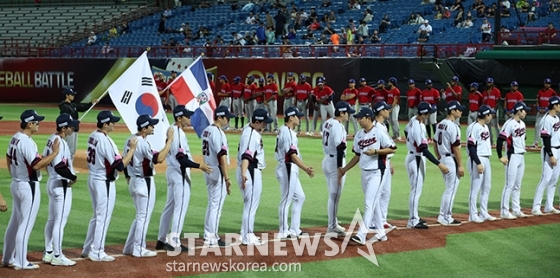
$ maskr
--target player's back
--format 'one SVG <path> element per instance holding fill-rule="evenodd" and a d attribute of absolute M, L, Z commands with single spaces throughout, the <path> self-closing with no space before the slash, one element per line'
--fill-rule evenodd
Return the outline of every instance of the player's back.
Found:
<path fill-rule="evenodd" d="M 124 148 L 124 155 L 126 156 L 130 148 L 130 142 L 133 138 L 137 138 L 137 145 L 133 157 L 127 167 L 128 174 L 131 176 L 146 177 L 155 175 L 155 170 L 153 160 L 154 151 L 151 145 L 148 140 L 137 134 L 133 134 L 126 140 Z"/>
<path fill-rule="evenodd" d="M 99 130 L 97 130 L 92 132 L 88 139 L 88 143 L 87 156 L 86 160 L 88 165 L 89 173 L 90 178 L 101 180 L 114 180 L 118 178 L 118 172 L 113 167 L 113 163 L 117 160 L 122 159 L 114 142 L 107 134 Z"/>
<path fill-rule="evenodd" d="M 322 143 L 323 147 L 323 151 L 325 155 L 333 155 L 337 154 L 337 148 L 344 142 L 344 149 L 346 149 L 346 132 L 343 125 L 339 121 L 334 118 L 330 118 L 324 123 L 323 128 Z"/>
<path fill-rule="evenodd" d="M 204 161 L 206 165 L 213 166 L 219 166 L 219 158 L 222 154 L 227 155 L 228 150 L 227 147 L 227 139 L 225 135 L 221 129 L 217 126 L 212 124 L 207 127 L 202 133 L 202 152 Z"/>
<path fill-rule="evenodd" d="M 41 181 L 41 172 L 32 168 L 34 164 L 40 160 L 36 143 L 34 141 L 31 137 L 21 132 L 17 132 L 11 139 L 7 152 L 7 157 L 11 159 L 10 171 L 12 178 L 12 180 L 25 182 L 32 181 Z"/>
<path fill-rule="evenodd" d="M 50 136 L 44 149 L 42 154 L 44 158 L 52 153 L 52 146 L 56 139 L 58 139 L 59 145 L 59 153 L 53 161 L 47 165 L 47 171 L 49 175 L 49 178 L 61 179 L 65 179 L 56 172 L 55 167 L 59 162 L 59 160 L 66 164 L 73 173 L 73 165 L 69 161 L 71 157 L 70 151 L 67 143 L 65 139 L 55 133 Z"/>
<path fill-rule="evenodd" d="M 291 160 L 288 156 L 289 150 L 296 151 L 299 157 L 301 158 L 298 147 L 298 139 L 295 132 L 285 125 L 283 125 L 279 130 L 277 137 L 276 143 L 275 154 L 275 159 L 280 163 L 291 162 Z"/>
<path fill-rule="evenodd" d="M 439 154 L 442 155 L 453 155 L 453 146 L 460 142 L 460 135 L 458 126 L 455 123 L 448 119 L 444 119 L 439 123 L 437 125 L 435 135 L 434 137 L 436 141 Z"/>
<path fill-rule="evenodd" d="M 424 139 L 426 141 L 426 131 L 424 123 L 420 122 L 417 118 L 417 116 L 413 116 L 405 128 L 405 133 L 407 138 L 406 143 L 407 148 L 409 152 L 418 153 L 420 145 Z"/>
<path fill-rule="evenodd" d="M 179 162 L 176 157 L 179 152 L 184 153 L 188 158 L 192 160 L 192 155 L 190 151 L 190 148 L 188 144 L 188 140 L 182 128 L 176 125 L 173 125 L 168 128 L 170 129 L 174 129 L 173 140 L 171 144 L 170 149 L 166 157 L 166 163 L 168 167 L 178 168 L 181 166 Z"/>

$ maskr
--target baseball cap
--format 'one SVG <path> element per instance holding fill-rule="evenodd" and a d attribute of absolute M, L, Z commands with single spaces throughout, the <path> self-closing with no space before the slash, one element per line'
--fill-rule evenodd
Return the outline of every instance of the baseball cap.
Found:
<path fill-rule="evenodd" d="M 460 102 L 453 100 L 448 103 L 447 106 L 448 111 L 453 110 L 458 110 L 463 111 L 466 107 L 460 104 Z"/>
<path fill-rule="evenodd" d="M 393 83 L 394 84 L 398 83 L 397 82 L 397 79 L 395 77 L 391 77 L 390 79 L 389 77 L 389 82 Z"/>
<path fill-rule="evenodd" d="M 544 81 L 545 84 L 551 84 L 552 83 L 550 78 L 546 78 Z"/>
<path fill-rule="evenodd" d="M 240 76 L 235 76 L 237 77 L 234 77 L 233 81 L 238 82 L 241 80 Z"/>
<path fill-rule="evenodd" d="M 553 105 L 558 104 L 560 103 L 560 98 L 558 96 L 554 96 L 550 98 L 549 99 L 549 105 Z"/>
<path fill-rule="evenodd" d="M 172 75 L 173 73 L 177 73 L 177 71 L 173 70 L 171 70 Z"/>
<path fill-rule="evenodd" d="M 264 83 L 265 82 L 264 78 L 259 78 L 259 83 Z"/>
<path fill-rule="evenodd" d="M 249 80 L 254 81 L 255 79 L 255 77 L 253 76 L 247 76 L 247 77 Z"/>
<path fill-rule="evenodd" d="M 459 78 L 457 76 L 453 76 L 451 79 L 452 81 L 459 82 Z"/>
<path fill-rule="evenodd" d="M 418 112 L 418 114 L 423 114 L 430 113 L 430 114 L 435 112 L 438 110 L 427 102 L 422 102 L 417 106 Z"/>
<path fill-rule="evenodd" d="M 366 78 L 360 78 L 360 84 L 362 82 L 366 82 L 367 81 Z"/>
<path fill-rule="evenodd" d="M 184 116 L 186 117 L 190 117 L 195 113 L 192 111 L 190 111 L 186 109 L 185 105 L 178 105 L 173 109 L 173 113 L 174 117 Z"/>
<path fill-rule="evenodd" d="M 355 80 L 353 79 L 349 79 L 348 83 L 355 83 Z"/>
<path fill-rule="evenodd" d="M 306 78 L 306 76 L 302 74 L 301 76 L 300 74 L 300 79 L 303 80 L 307 79 Z"/>
<path fill-rule="evenodd" d="M 494 83 L 494 82 L 493 78 L 489 77 L 486 79 L 487 84 L 488 83 Z"/>
<path fill-rule="evenodd" d="M 288 107 L 285 112 L 284 115 L 286 118 L 292 116 L 302 117 L 305 115 L 297 109 L 298 108 L 291 106 L 293 107 Z"/>
<path fill-rule="evenodd" d="M 473 81 L 470 85 L 470 87 L 479 88 L 479 87 L 478 83 L 474 82 Z"/>
<path fill-rule="evenodd" d="M 426 85 L 431 84 L 433 83 L 431 79 L 427 79 L 425 82 Z"/>
<path fill-rule="evenodd" d="M 430 22 L 428 20 L 424 20 L 425 25 L 426 24 Z"/>
<path fill-rule="evenodd" d="M 377 83 L 380 84 L 385 84 L 385 81 L 381 79 L 380 80 L 379 79 Z"/>
<path fill-rule="evenodd" d="M 63 113 L 59 115 L 56 120 L 57 127 L 74 127 L 74 128 L 78 126 L 80 122 L 79 120 L 74 120 L 71 115 L 70 115 L 66 113 Z"/>
<path fill-rule="evenodd" d="M 224 75 L 222 75 L 218 78 L 223 80 L 226 81 L 227 81 L 227 77 Z"/>
<path fill-rule="evenodd" d="M 78 93 L 76 92 L 70 88 L 65 88 L 63 91 L 63 95 L 75 95 Z"/>
<path fill-rule="evenodd" d="M 272 74 L 268 74 L 267 77 L 267 79 L 274 79 L 274 75 Z"/>
<path fill-rule="evenodd" d="M 324 80 L 322 77 L 318 79 L 317 84 L 318 85 L 319 85 L 322 84 L 320 85 L 324 84 Z"/>
<path fill-rule="evenodd" d="M 252 118 L 255 120 L 262 121 L 263 121 L 266 123 L 272 123 L 274 120 L 270 117 L 268 115 L 267 111 L 264 109 L 259 108 L 259 109 L 254 110 Z"/>
<path fill-rule="evenodd" d="M 531 108 L 527 106 L 524 102 L 518 102 L 514 104 L 513 111 L 516 112 L 520 110 L 530 111 L 531 109 Z"/>
<path fill-rule="evenodd" d="M 346 112 L 350 114 L 354 114 L 356 111 L 352 108 L 348 102 L 344 101 L 338 101 L 335 106 L 335 110 L 341 112 Z"/>
<path fill-rule="evenodd" d="M 387 110 L 391 109 L 392 106 L 387 104 L 385 101 L 378 101 L 380 102 L 376 102 L 373 106 L 373 111 L 377 114 L 382 110 L 386 109 Z"/>
<path fill-rule="evenodd" d="M 415 84 L 415 81 L 413 79 L 409 79 L 407 83 L 407 84 L 411 85 L 409 84 Z"/>
<path fill-rule="evenodd" d="M 511 84 L 511 86 L 519 86 L 517 81 L 512 81 Z"/>
<path fill-rule="evenodd" d="M 214 116 L 217 117 L 224 117 L 224 116 L 228 118 L 234 118 L 235 116 L 234 114 L 230 113 L 229 108 L 225 106 L 219 106 L 214 112 Z"/>
<path fill-rule="evenodd" d="M 496 114 L 496 111 L 492 109 L 487 105 L 483 105 L 479 107 L 478 112 L 478 116 L 483 116 L 489 114 Z"/>
<path fill-rule="evenodd" d="M 97 118 L 98 123 L 105 123 L 112 122 L 114 123 L 120 121 L 120 117 L 114 116 L 112 112 L 108 110 L 103 110 L 98 113 Z"/>
<path fill-rule="evenodd" d="M 356 118 L 362 118 L 367 116 L 372 117 L 373 117 L 373 112 L 370 108 L 364 107 L 365 108 L 361 108 L 361 110 L 357 113 L 353 115 L 355 119 Z"/>
<path fill-rule="evenodd" d="M 39 116 L 36 112 L 35 110 L 26 110 L 21 114 L 20 118 L 21 122 L 27 123 L 33 121 L 41 121 L 45 119 L 45 117 L 43 116 Z"/>
<path fill-rule="evenodd" d="M 294 73 L 292 72 L 288 72 L 287 76 L 289 77 L 293 77 L 294 75 Z"/>
<path fill-rule="evenodd" d="M 138 128 L 142 128 L 152 125 L 150 126 L 154 126 L 160 121 L 157 119 L 153 119 L 150 115 L 146 114 L 145 114 L 138 116 L 136 123 Z"/>
<path fill-rule="evenodd" d="M 208 72 L 205 74 L 209 77 L 212 77 L 214 75 L 210 72 Z"/>

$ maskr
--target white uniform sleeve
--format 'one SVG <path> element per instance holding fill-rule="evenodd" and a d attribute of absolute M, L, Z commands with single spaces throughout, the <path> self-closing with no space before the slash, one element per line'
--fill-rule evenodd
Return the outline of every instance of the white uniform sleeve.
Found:
<path fill-rule="evenodd" d="M 379 132 L 378 135 L 379 135 L 380 147 L 381 149 L 388 148 L 394 148 L 395 146 L 394 142 L 389 135 L 385 132 Z"/>
<path fill-rule="evenodd" d="M 427 141 L 422 135 L 422 127 L 419 122 L 414 122 L 409 131 L 409 136 L 413 136 L 411 138 L 418 148 L 423 145 L 427 145 L 428 142 Z"/>
<path fill-rule="evenodd" d="M 353 146 L 352 151 L 357 155 L 361 155 L 361 150 L 358 144 L 362 136 L 362 132 L 360 129 L 356 135 L 353 142 Z"/>
<path fill-rule="evenodd" d="M 18 144 L 18 153 L 21 153 L 26 162 L 31 166 L 32 166 L 38 163 L 41 159 L 41 157 L 38 152 L 36 144 L 30 139 L 26 141 L 25 140 L 25 144 Z"/>

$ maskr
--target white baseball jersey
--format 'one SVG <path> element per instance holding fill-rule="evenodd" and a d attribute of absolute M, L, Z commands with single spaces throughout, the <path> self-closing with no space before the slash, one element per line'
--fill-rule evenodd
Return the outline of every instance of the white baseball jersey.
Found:
<path fill-rule="evenodd" d="M 154 165 L 153 161 L 157 160 L 157 156 L 158 152 L 152 148 L 150 142 L 143 137 L 136 134 L 132 134 L 126 141 L 124 147 L 124 156 L 126 156 L 130 148 L 130 140 L 135 137 L 137 138 L 137 144 L 136 149 L 130 162 L 127 166 L 127 172 L 130 177 L 146 177 L 153 176 L 155 173 Z"/>
<path fill-rule="evenodd" d="M 477 156 L 490 157 L 492 153 L 490 138 L 489 128 L 486 124 L 482 125 L 477 122 L 473 122 L 467 127 L 468 144 L 474 144 L 476 151 Z M 468 148 L 467 153 L 469 154 Z"/>
<path fill-rule="evenodd" d="M 499 136 L 505 139 L 507 147 L 506 148 L 508 154 L 512 153 L 519 154 L 526 152 L 525 146 L 526 128 L 525 123 L 521 120 L 517 121 L 512 118 L 505 122 L 503 126 Z"/>
<path fill-rule="evenodd" d="M 88 139 L 87 160 L 90 177 L 94 179 L 112 181 L 118 179 L 119 174 L 114 167 L 117 164 L 122 160 L 117 147 L 112 139 L 104 132 L 97 130 L 92 132 Z"/>
<path fill-rule="evenodd" d="M 230 163 L 228 151 L 228 144 L 226 136 L 224 132 L 216 125 L 212 124 L 205 129 L 202 134 L 202 152 L 204 159 L 205 164 L 209 166 L 219 166 L 219 158 L 223 155 L 227 155 L 227 166 Z"/>
<path fill-rule="evenodd" d="M 360 155 L 359 164 L 361 169 L 366 170 L 386 169 L 386 155 L 371 155 L 371 156 L 363 154 L 366 150 L 373 149 L 396 148 L 396 147 L 393 141 L 385 131 L 384 133 L 381 129 L 372 127 L 367 133 L 364 129 L 359 130 L 354 139 L 353 152 Z"/>
<path fill-rule="evenodd" d="M 300 159 L 301 157 L 298 146 L 298 140 L 296 132 L 284 124 L 279 130 L 277 137 L 275 152 L 275 158 L 279 163 L 292 162 L 290 157 L 294 152 Z"/>
<path fill-rule="evenodd" d="M 323 126 L 323 137 L 322 141 L 323 149 L 325 155 L 337 155 L 337 149 L 343 147 L 345 154 L 346 152 L 346 139 L 347 133 L 344 127 L 344 125 L 334 118 L 329 118 Z"/>
<path fill-rule="evenodd" d="M 414 154 L 421 154 L 420 147 L 427 147 L 428 141 L 427 142 L 426 128 L 424 123 L 417 120 L 417 116 L 413 116 L 405 128 L 405 132 L 407 133 L 407 139 L 406 144 L 408 151 Z"/>
<path fill-rule="evenodd" d="M 61 176 L 57 173 L 55 169 L 57 166 L 61 166 L 61 163 L 67 166 L 73 174 L 75 174 L 72 163 L 69 163 L 71 159 L 71 155 L 70 150 L 67 143 L 65 139 L 63 139 L 60 135 L 55 133 L 50 136 L 45 147 L 43 151 L 43 157 L 49 156 L 52 152 L 52 145 L 58 137 L 59 145 L 59 151 L 57 155 L 47 167 L 47 171 L 49 175 L 49 178 L 54 178 L 60 180 L 69 180 Z"/>
<path fill-rule="evenodd" d="M 454 156 L 453 148 L 460 145 L 460 141 L 461 135 L 459 126 L 452 121 L 448 119 L 443 119 L 437 126 L 434 138 L 436 139 L 438 151 L 440 155 L 450 155 Z"/>
<path fill-rule="evenodd" d="M 173 134 L 173 140 L 171 144 L 170 149 L 166 157 L 166 163 L 168 167 L 180 168 L 180 164 L 176 157 L 178 153 L 183 153 L 189 160 L 193 160 L 189 145 L 188 146 L 188 141 L 184 132 L 182 128 L 176 125 L 173 125 L 168 128 L 172 129 L 176 129 Z"/>
<path fill-rule="evenodd" d="M 388 133 L 388 130 L 386 126 L 383 122 L 379 122 L 374 120 L 373 124 L 374 126 L 374 128 L 379 128 L 379 129 L 387 134 L 393 143 L 391 144 L 396 145 L 391 137 Z M 389 158 L 395 155 L 393 154 L 395 153 L 387 155 L 388 159 Z"/>
<path fill-rule="evenodd" d="M 547 113 L 545 117 L 541 120 L 541 132 L 540 130 L 541 137 L 546 136 L 550 136 L 551 140 L 551 147 L 556 147 L 560 146 L 560 132 L 557 131 L 560 129 L 560 118 L 557 116 L 552 116 Z"/>
<path fill-rule="evenodd" d="M 12 178 L 12 180 L 20 182 L 40 181 L 42 177 L 40 171 L 33 170 L 33 166 L 41 160 L 36 143 L 34 141 L 31 137 L 21 132 L 17 132 L 11 139 L 6 156 L 11 159 L 10 171 Z"/>
<path fill-rule="evenodd" d="M 248 158 L 250 167 L 254 167 L 259 169 L 263 169 L 266 167 L 265 158 L 262 139 L 261 134 L 256 130 L 249 126 L 246 126 L 242 131 L 239 146 L 238 154 L 237 159 L 238 163 L 238 167 L 241 167 L 242 162 L 243 158 Z"/>

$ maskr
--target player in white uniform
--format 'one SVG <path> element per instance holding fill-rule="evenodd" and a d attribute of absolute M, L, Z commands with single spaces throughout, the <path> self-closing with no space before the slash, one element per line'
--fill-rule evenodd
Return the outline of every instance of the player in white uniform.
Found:
<path fill-rule="evenodd" d="M 67 142 L 65 141 L 66 137 L 74 132 L 74 128 L 78 127 L 79 121 L 72 118 L 69 114 L 63 113 L 58 116 L 56 120 L 56 133 L 52 134 L 49 138 L 43 152 L 44 157 L 52 153 L 53 142 L 56 140 L 60 141 L 59 150 L 57 155 L 47 168 L 49 174 L 49 178 L 47 182 L 47 192 L 49 199 L 49 216 L 44 230 L 45 238 L 45 250 L 42 261 L 57 266 L 73 266 L 77 262 L 67 259 L 62 252 L 62 243 L 64 230 L 72 204 L 72 186 L 77 180 L 72 163 L 72 152 Z"/>
<path fill-rule="evenodd" d="M 478 120 L 470 124 L 467 129 L 467 149 L 468 156 L 467 165 L 470 173 L 471 181 L 469 200 L 469 221 L 475 223 L 482 223 L 487 220 L 494 221 L 498 218 L 491 216 L 488 212 L 488 201 L 491 188 L 491 168 L 490 161 L 491 151 L 490 133 L 488 125 L 496 112 L 487 105 L 482 105 L 477 112 L 477 116 Z M 477 208 L 477 200 L 480 193 L 480 215 Z"/>
<path fill-rule="evenodd" d="M 456 119 L 461 117 L 463 111 L 466 107 L 461 105 L 458 101 L 450 101 L 447 105 L 447 118 L 441 121 L 436 127 L 434 135 L 434 150 L 436 155 L 440 160 L 449 170 L 443 177 L 445 185 L 445 189 L 442 196 L 440 210 L 437 222 L 444 226 L 458 226 L 462 223 L 452 217 L 452 210 L 453 204 L 459 183 L 459 179 L 464 176 L 464 168 L 462 163 L 461 144 L 460 140 L 461 136 L 460 128 L 456 123 Z"/>
<path fill-rule="evenodd" d="M 226 196 L 230 194 L 230 190 L 231 182 L 227 170 L 229 164 L 228 143 L 225 133 L 222 130 L 235 115 L 231 113 L 228 108 L 224 106 L 219 106 L 214 112 L 214 123 L 206 128 L 202 134 L 202 154 L 206 165 L 213 169 L 213 172 L 205 175 L 208 194 L 208 204 L 206 212 L 204 230 L 204 237 L 205 243 L 210 247 L 226 247 L 230 245 L 219 238 L 218 230 L 221 213 Z"/>
<path fill-rule="evenodd" d="M 260 199 L 262 191 L 262 170 L 266 167 L 264 151 L 262 139 L 260 132 L 268 124 L 272 123 L 273 119 L 269 117 L 267 111 L 263 109 L 256 109 L 251 114 L 253 115 L 251 121 L 242 131 L 237 158 L 238 164 L 236 175 L 237 181 L 240 188 L 244 204 L 242 216 L 241 236 L 242 244 L 247 245 L 260 245 L 264 244 L 254 235 L 254 223 L 256 212 L 260 203 Z"/>
<path fill-rule="evenodd" d="M 560 119 L 557 114 L 560 113 L 560 97 L 554 96 L 549 99 L 548 112 L 541 120 L 540 131 L 542 142 L 544 147 L 541 150 L 542 171 L 541 178 L 536 190 L 533 203 L 532 214 L 537 216 L 542 215 L 541 208 L 542 200 L 545 189 L 547 196 L 544 211 L 548 213 L 560 214 L 560 210 L 554 208 L 553 203 L 556 190 L 556 184 L 560 175 L 560 167 L 557 166 L 557 157 L 560 157 Z"/>
<path fill-rule="evenodd" d="M 299 178 L 299 168 L 306 172 L 310 177 L 314 177 L 314 169 L 303 162 L 299 151 L 297 134 L 294 128 L 300 124 L 300 119 L 304 115 L 295 107 L 290 107 L 285 110 L 285 125 L 281 126 L 277 138 L 275 152 L 275 158 L 278 162 L 276 169 L 276 176 L 279 182 L 280 186 L 281 199 L 279 207 L 279 232 L 276 238 L 283 239 L 294 239 L 304 235 L 300 229 L 301 211 L 305 200 L 305 196 Z M 290 205 L 292 205 L 291 225 L 288 225 L 288 216 Z"/>
<path fill-rule="evenodd" d="M 345 228 L 339 225 L 337 217 L 338 209 L 338 205 L 342 191 L 344 187 L 345 178 L 342 178 L 339 182 L 337 169 L 345 166 L 346 144 L 347 133 L 343 124 L 348 122 L 350 115 L 354 114 L 355 110 L 345 101 L 339 101 L 335 106 L 334 118 L 328 119 L 323 126 L 323 130 L 322 141 L 324 156 L 322 163 L 322 169 L 326 177 L 327 183 L 327 188 L 329 193 L 328 202 L 328 222 L 327 233 L 331 233 L 340 236 L 346 236 Z"/>
<path fill-rule="evenodd" d="M 405 166 L 408 172 L 411 189 L 410 193 L 409 204 L 410 217 L 407 226 L 408 228 L 425 229 L 429 227 L 425 224 L 425 220 L 421 219 L 418 214 L 418 204 L 421 194 L 425 177 L 426 165 L 426 158 L 438 167 L 443 174 L 447 174 L 449 171 L 446 165 L 437 160 L 429 151 L 425 125 L 424 122 L 436 109 L 432 107 L 429 103 L 422 102 L 417 106 L 418 114 L 411 119 L 405 128 L 406 144 L 408 151 L 405 161 Z"/>
<path fill-rule="evenodd" d="M 182 230 L 190 199 L 191 189 L 192 184 L 190 174 L 190 168 L 199 169 L 207 173 L 213 172 L 205 163 L 199 164 L 193 161 L 184 128 L 191 125 L 191 116 L 195 113 L 186 109 L 184 105 L 177 105 L 172 112 L 176 123 L 168 128 L 174 130 L 171 146 L 166 158 L 167 170 L 166 169 L 167 191 L 167 197 L 165 205 L 161 215 L 156 250 L 178 251 L 187 252 L 188 248 L 181 244 Z"/>
<path fill-rule="evenodd" d="M 126 141 L 124 147 L 124 155 L 126 156 L 129 151 L 130 141 L 135 138 L 137 141 L 137 145 L 131 161 L 124 171 L 127 179 L 129 189 L 136 211 L 136 216 L 132 223 L 123 251 L 124 254 L 136 257 L 154 257 L 158 253 L 146 249 L 146 236 L 149 224 L 155 203 L 156 193 L 154 177 L 155 171 L 153 164 L 162 163 L 169 151 L 172 142 L 174 130 L 172 128 L 168 129 L 166 143 L 163 149 L 159 152 L 153 149 L 146 137 L 153 134 L 155 125 L 160 121 L 157 119 L 152 119 L 149 114 L 139 115 L 136 122 L 138 132 L 130 136 Z"/>
<path fill-rule="evenodd" d="M 104 248 L 107 231 L 111 218 L 112 212 L 114 208 L 116 195 L 115 180 L 118 179 L 118 171 L 123 171 L 125 167 L 131 160 L 138 140 L 134 139 L 130 140 L 130 150 L 124 158 L 122 158 L 114 142 L 108 135 L 114 128 L 115 123 L 119 121 L 120 117 L 114 116 L 111 111 L 103 110 L 97 116 L 97 130 L 93 131 L 88 139 L 87 160 L 89 172 L 88 187 L 92 200 L 93 210 L 94 214 L 90 221 L 82 253 L 82 257 L 88 257 L 93 261 L 99 261 L 106 262 L 115 260 L 115 258 L 106 254 Z"/>
<path fill-rule="evenodd" d="M 21 124 L 20 122 L 21 131 L 17 132 L 11 139 L 6 155 L 6 162 L 8 166 L 8 171 L 12 179 L 10 186 L 13 201 L 11 217 L 7 227 L 4 239 L 4 245 L 2 261 L 3 266 L 13 265 L 16 270 L 27 270 L 38 269 L 39 265 L 31 263 L 27 260 L 27 248 L 30 234 L 33 228 L 40 205 L 40 189 L 39 182 L 41 179 L 41 174 L 40 169 L 47 166 L 59 154 L 59 139 L 55 139 L 52 146 L 52 153 L 42 158 L 38 152 L 37 146 L 31 137 L 33 133 L 38 131 L 40 121 L 44 120 L 45 116 L 40 116 L 33 110 L 26 110 L 20 115 Z"/>
<path fill-rule="evenodd" d="M 513 116 L 505 122 L 499 135 L 496 148 L 498 157 L 505 166 L 505 170 L 506 177 L 501 202 L 501 218 L 509 220 L 519 217 L 528 217 L 521 211 L 520 202 L 520 192 L 521 184 L 525 168 L 524 160 L 526 132 L 526 127 L 523 121 L 530 109 L 524 102 L 519 102 L 514 105 L 513 112 Z M 506 156 L 502 156 L 502 149 L 504 141 L 507 141 L 506 146 Z M 512 205 L 512 212 L 510 212 L 510 196 Z"/>
<path fill-rule="evenodd" d="M 355 155 L 349 163 L 344 167 L 339 168 L 339 175 L 342 179 L 346 172 L 359 163 L 361 170 L 361 178 L 362 188 L 364 195 L 364 206 L 363 225 L 360 226 L 357 234 L 351 237 L 352 241 L 365 246 L 368 229 L 371 225 L 372 219 L 376 227 L 382 227 L 383 225 L 379 200 L 384 172 L 389 170 L 386 166 L 386 155 L 395 153 L 396 147 L 393 141 L 386 132 L 379 128 L 374 128 L 374 115 L 372 110 L 368 108 L 362 108 L 359 113 L 353 116 L 357 118 L 362 129 L 358 131 L 354 138 L 353 149 Z M 387 241 L 385 229 L 381 228 L 374 237 L 368 240 L 377 241 Z"/>

